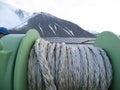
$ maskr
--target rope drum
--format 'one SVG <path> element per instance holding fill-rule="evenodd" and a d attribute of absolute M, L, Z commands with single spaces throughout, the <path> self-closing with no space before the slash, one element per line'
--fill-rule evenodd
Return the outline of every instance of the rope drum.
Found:
<path fill-rule="evenodd" d="M 109 59 L 106 54 L 104 50 L 100 48 L 92 46 L 93 45 L 81 45 L 71 46 L 64 43 L 51 43 L 40 38 L 36 41 L 36 42 L 31 50 L 28 63 L 28 82 L 29 90 L 108 90 L 109 87 L 112 79 L 112 67 L 110 63 Z"/>

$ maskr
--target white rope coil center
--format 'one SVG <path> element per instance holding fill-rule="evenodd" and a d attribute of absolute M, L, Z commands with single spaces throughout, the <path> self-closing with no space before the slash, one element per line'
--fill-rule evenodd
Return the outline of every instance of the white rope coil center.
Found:
<path fill-rule="evenodd" d="M 61 43 L 51 43 L 40 38 L 40 39 L 37 40 L 31 51 L 28 63 L 28 80 L 29 90 L 108 90 L 109 87 L 111 82 L 112 76 L 112 67 L 106 54 L 105 51 L 100 48 L 95 47 L 91 45 L 78 45 L 75 47 L 68 45 L 64 44 L 66 43 L 59 44 Z"/>

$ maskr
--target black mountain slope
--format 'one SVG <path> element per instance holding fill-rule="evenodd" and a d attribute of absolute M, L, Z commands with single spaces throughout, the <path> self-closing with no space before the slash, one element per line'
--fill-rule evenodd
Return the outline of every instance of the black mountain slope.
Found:
<path fill-rule="evenodd" d="M 77 25 L 69 21 L 64 20 L 54 16 L 53 15 L 42 12 L 40 13 L 34 13 L 33 16 L 28 19 L 18 26 L 14 28 L 14 29 L 9 32 L 14 33 L 25 33 L 30 29 L 34 28 L 37 29 L 40 34 L 41 37 L 95 37 L 94 35 L 86 31 Z"/>

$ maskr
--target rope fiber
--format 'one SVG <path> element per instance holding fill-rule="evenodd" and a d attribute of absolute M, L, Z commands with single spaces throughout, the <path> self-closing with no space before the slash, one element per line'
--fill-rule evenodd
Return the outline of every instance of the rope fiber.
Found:
<path fill-rule="evenodd" d="M 64 43 L 51 43 L 40 38 L 41 39 L 38 39 L 31 50 L 28 63 L 28 82 L 29 90 L 108 90 L 109 87 L 112 79 L 112 67 L 110 63 L 109 59 L 106 54 L 104 50 L 100 48 L 92 46 L 93 45 L 81 45 L 81 44 L 74 46 L 67 45 Z"/>

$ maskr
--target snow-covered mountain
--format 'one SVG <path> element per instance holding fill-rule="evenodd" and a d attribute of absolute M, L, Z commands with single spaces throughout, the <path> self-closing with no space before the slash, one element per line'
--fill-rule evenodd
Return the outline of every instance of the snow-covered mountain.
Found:
<path fill-rule="evenodd" d="M 14 33 L 26 33 L 29 29 L 33 28 L 37 29 L 40 34 L 41 37 L 94 37 L 94 35 L 88 32 L 80 27 L 76 24 L 66 20 L 64 20 L 50 14 L 43 12 L 39 13 L 36 13 L 32 15 L 29 19 L 25 21 L 21 24 L 14 28 L 15 29 L 11 32 Z"/>
<path fill-rule="evenodd" d="M 25 12 L 25 11 L 14 7 L 1 1 L 0 2 L 0 27 L 5 27 L 9 28 L 7 29 L 12 28 L 16 26 L 21 23 L 24 19 L 30 16 L 31 15 L 27 12 Z"/>
<path fill-rule="evenodd" d="M 100 33 L 94 30 L 86 30 L 89 32 L 95 35 L 98 35 Z"/>
<path fill-rule="evenodd" d="M 35 13 L 31 14 L 25 11 L 14 7 L 10 5 L 0 1 L 0 27 L 7 27 L 10 31 L 12 33 L 26 33 L 29 29 L 33 28 L 37 29 L 41 36 L 44 37 L 94 37 L 94 35 L 90 33 L 78 26 L 78 25 L 66 20 L 61 19 L 53 15 L 46 13 L 43 12 L 39 13 Z"/>

